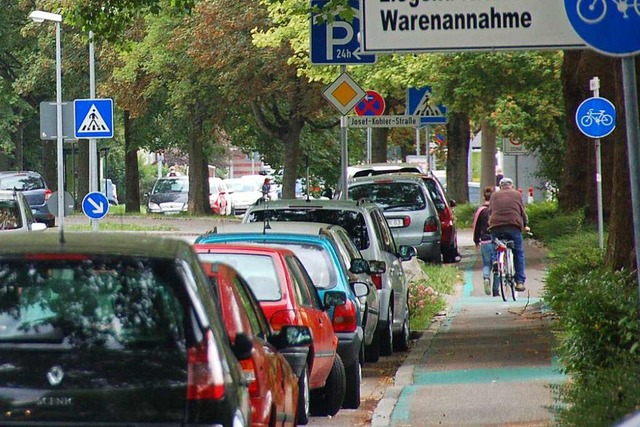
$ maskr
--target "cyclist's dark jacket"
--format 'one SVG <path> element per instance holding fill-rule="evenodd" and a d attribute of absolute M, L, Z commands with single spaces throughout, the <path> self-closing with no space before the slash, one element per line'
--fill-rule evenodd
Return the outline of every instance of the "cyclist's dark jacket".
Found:
<path fill-rule="evenodd" d="M 527 224 L 528 219 L 520 192 L 514 189 L 502 189 L 495 192 L 491 195 L 489 208 L 490 212 L 489 221 L 489 230 L 494 233 L 502 231 L 511 230 L 522 231 Z"/>
<path fill-rule="evenodd" d="M 479 207 L 474 216 L 473 235 L 473 240 L 476 245 L 487 243 L 491 243 L 491 235 L 488 229 L 489 217 L 490 212 L 488 206 L 488 202 L 486 202 L 481 206 Z"/>

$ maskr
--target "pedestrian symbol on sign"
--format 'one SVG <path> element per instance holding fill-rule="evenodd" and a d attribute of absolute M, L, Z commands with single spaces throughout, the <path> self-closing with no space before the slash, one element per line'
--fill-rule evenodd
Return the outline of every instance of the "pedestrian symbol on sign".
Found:
<path fill-rule="evenodd" d="M 89 110 L 89 111 L 82 122 L 79 128 L 79 131 L 84 132 L 102 131 L 106 132 L 110 132 L 109 128 L 97 109 L 95 105 L 92 105 Z"/>

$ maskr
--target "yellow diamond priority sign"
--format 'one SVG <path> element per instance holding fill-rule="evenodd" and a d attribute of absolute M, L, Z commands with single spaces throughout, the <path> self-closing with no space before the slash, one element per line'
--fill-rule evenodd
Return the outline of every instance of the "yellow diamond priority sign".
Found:
<path fill-rule="evenodd" d="M 340 75 L 336 80 L 324 89 L 323 94 L 328 101 L 343 115 L 349 114 L 347 113 L 358 104 L 367 93 L 345 72 Z"/>

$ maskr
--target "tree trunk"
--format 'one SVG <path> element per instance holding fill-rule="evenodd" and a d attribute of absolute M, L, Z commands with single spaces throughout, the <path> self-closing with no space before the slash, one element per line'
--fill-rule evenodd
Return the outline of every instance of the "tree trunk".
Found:
<path fill-rule="evenodd" d="M 201 115 L 196 113 L 194 119 L 192 134 L 190 141 L 189 160 L 189 212 L 198 215 L 209 214 L 212 212 L 209 200 L 208 182 L 207 178 L 208 174 L 206 158 L 204 154 L 203 142 L 203 121 Z M 207 179 L 207 185 L 203 184 Z"/>
<path fill-rule="evenodd" d="M 447 146 L 448 150 L 446 167 L 447 173 L 447 180 L 446 184 L 448 196 L 459 203 L 464 203 L 468 202 L 468 156 L 470 145 L 470 128 L 468 115 L 465 113 L 460 113 L 450 112 L 447 127 Z"/>
<path fill-rule="evenodd" d="M 283 162 L 284 166 L 282 197 L 287 199 L 291 199 L 295 198 L 295 183 L 297 176 L 297 172 L 300 160 L 300 137 L 301 131 L 304 125 L 304 121 L 300 118 L 290 119 L 286 132 L 279 136 L 285 148 L 285 157 Z"/>
<path fill-rule="evenodd" d="M 388 128 L 372 128 L 372 163 L 381 162 L 387 162 L 387 146 L 389 130 Z"/>
<path fill-rule="evenodd" d="M 481 138 L 481 171 L 480 194 L 482 195 L 484 187 L 488 187 L 495 186 L 496 176 L 496 166 L 495 162 L 496 146 L 496 131 L 492 124 L 486 119 L 481 122 L 481 129 L 482 133 Z M 472 200 L 471 203 L 480 203 L 480 200 Z M 516 177 L 512 177 L 514 180 L 514 186 L 516 183 Z"/>
<path fill-rule="evenodd" d="M 141 204 L 140 191 L 140 178 L 138 160 L 138 146 L 132 140 L 131 128 L 132 126 L 129 110 L 124 110 L 124 133 L 125 155 L 125 211 L 128 213 L 139 213 Z"/>
<path fill-rule="evenodd" d="M 25 170 L 24 153 L 24 123 L 20 122 L 17 126 L 16 133 L 16 144 L 14 153 L 15 157 L 15 164 L 18 170 Z"/>

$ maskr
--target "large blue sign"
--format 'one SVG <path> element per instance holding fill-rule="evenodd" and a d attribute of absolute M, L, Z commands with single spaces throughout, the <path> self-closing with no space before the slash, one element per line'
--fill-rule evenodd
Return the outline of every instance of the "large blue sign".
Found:
<path fill-rule="evenodd" d="M 432 104 L 431 99 L 432 88 L 429 86 L 425 86 L 420 88 L 408 88 L 407 93 L 407 102 L 405 114 L 421 116 L 420 119 L 422 125 L 433 124 L 446 124 L 448 120 L 446 116 L 447 108 L 441 104 L 436 105 Z"/>
<path fill-rule="evenodd" d="M 109 209 L 109 204 L 107 199 L 105 195 L 99 192 L 91 192 L 86 195 L 83 200 L 82 204 L 82 208 L 85 215 L 91 219 L 99 219 L 104 217 L 107 213 Z"/>
<path fill-rule="evenodd" d="M 358 36 L 360 29 L 360 25 L 359 4 L 358 0 L 351 0 L 350 5 L 356 15 L 353 20 L 349 22 L 337 16 L 331 23 L 319 15 L 312 14 L 311 19 L 311 60 L 312 64 L 360 64 L 373 63 L 377 60 L 375 55 L 366 55 L 362 53 Z M 321 8 L 328 3 L 328 0 L 312 0 L 311 6 Z"/>
<path fill-rule="evenodd" d="M 578 35 L 592 48 L 604 54 L 614 56 L 624 56 L 633 55 L 640 52 L 640 0 L 564 0 L 566 14 L 572 26 Z"/>
<path fill-rule="evenodd" d="M 576 112 L 575 119 L 578 127 L 582 133 L 591 138 L 597 139 L 609 135 L 614 129 L 616 125 L 616 112 L 615 107 L 610 101 L 605 98 L 597 97 L 593 97 L 587 99 L 581 103 Z"/>
<path fill-rule="evenodd" d="M 113 130 L 113 99 L 76 99 L 74 102 L 74 121 L 75 137 L 88 139 L 95 138 L 112 138 L 114 133 Z"/>

